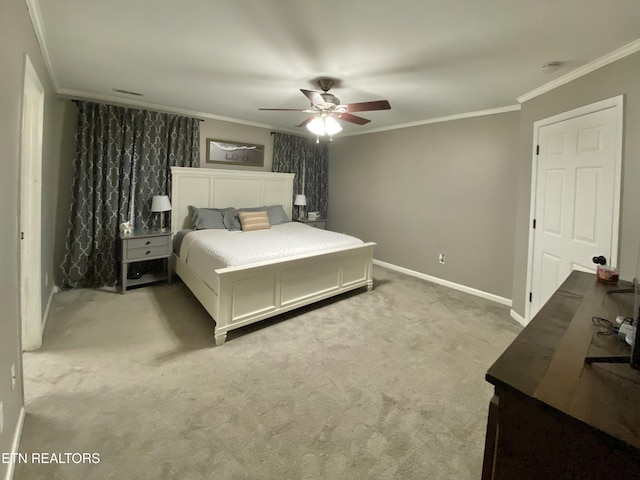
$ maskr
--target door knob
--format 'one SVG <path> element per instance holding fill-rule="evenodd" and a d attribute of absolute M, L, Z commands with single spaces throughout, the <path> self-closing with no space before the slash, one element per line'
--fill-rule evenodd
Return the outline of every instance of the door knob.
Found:
<path fill-rule="evenodd" d="M 606 265 L 607 261 L 606 257 L 602 256 L 594 256 L 592 259 L 593 263 L 601 265 Z"/>

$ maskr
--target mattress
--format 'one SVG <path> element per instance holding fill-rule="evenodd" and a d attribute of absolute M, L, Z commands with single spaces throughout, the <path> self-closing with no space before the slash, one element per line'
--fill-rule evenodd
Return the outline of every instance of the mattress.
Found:
<path fill-rule="evenodd" d="M 298 255 L 327 252 L 336 249 L 361 245 L 363 241 L 355 237 L 340 233 L 319 229 L 297 222 L 288 222 L 278 225 L 274 225 L 269 229 L 246 232 L 217 229 L 191 231 L 185 235 L 179 248 L 179 256 L 214 292 L 218 292 L 218 279 L 214 270 L 233 266 L 244 266 L 269 261 L 284 259 Z"/>

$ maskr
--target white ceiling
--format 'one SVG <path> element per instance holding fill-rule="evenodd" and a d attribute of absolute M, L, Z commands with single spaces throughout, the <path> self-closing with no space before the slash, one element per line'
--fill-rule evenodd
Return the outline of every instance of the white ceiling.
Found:
<path fill-rule="evenodd" d="M 640 38 L 640 1 L 636 0 L 138 0 L 27 0 L 58 92 L 69 95 L 165 108 L 175 111 L 225 119 L 289 131 L 308 116 L 304 113 L 258 111 L 258 107 L 306 108 L 310 104 L 298 89 L 318 89 L 313 80 L 326 75 L 342 81 L 331 91 L 345 103 L 388 99 L 392 110 L 358 114 L 372 120 L 365 126 L 345 124 L 345 134 L 364 132 L 470 112 L 514 106 L 520 96 Z M 549 61 L 564 61 L 564 67 L 554 74 L 542 74 L 541 67 Z M 143 98 L 113 92 L 114 88 L 143 93 Z"/>

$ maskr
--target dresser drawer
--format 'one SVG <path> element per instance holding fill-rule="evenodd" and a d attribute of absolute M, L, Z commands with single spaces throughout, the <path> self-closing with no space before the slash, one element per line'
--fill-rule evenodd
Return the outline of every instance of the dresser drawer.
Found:
<path fill-rule="evenodd" d="M 314 221 L 316 222 L 307 221 L 306 224 L 313 227 L 321 229 L 326 229 L 326 222 L 324 221 Z"/>
<path fill-rule="evenodd" d="M 170 248 L 166 241 L 162 241 L 162 245 L 156 246 L 144 246 L 141 248 L 134 248 L 128 247 L 126 253 L 126 258 L 128 261 L 135 260 L 139 260 L 150 259 L 158 257 L 167 257 L 170 253 Z"/>
<path fill-rule="evenodd" d="M 133 249 L 149 247 L 160 246 L 167 246 L 170 241 L 170 236 L 157 236 L 155 237 L 135 238 L 127 240 L 127 249 Z"/>
<path fill-rule="evenodd" d="M 126 292 L 128 286 L 140 286 L 156 282 L 162 280 L 166 280 L 170 285 L 172 273 L 170 257 L 172 252 L 172 235 L 169 231 L 161 232 L 143 230 L 120 234 L 121 246 L 121 276 L 122 294 Z M 164 260 L 166 270 L 162 273 L 157 267 L 161 265 L 155 265 L 152 271 L 139 275 L 132 275 L 132 279 L 128 277 L 129 269 L 134 267 L 131 264 L 146 260 Z"/>

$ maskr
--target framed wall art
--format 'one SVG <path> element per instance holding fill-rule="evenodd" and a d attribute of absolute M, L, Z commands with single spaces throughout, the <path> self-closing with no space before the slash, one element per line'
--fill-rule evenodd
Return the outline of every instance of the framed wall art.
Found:
<path fill-rule="evenodd" d="M 264 146 L 240 142 L 214 139 L 207 138 L 206 146 L 207 150 L 206 155 L 206 162 L 209 163 L 242 166 L 247 166 L 264 167 Z"/>

